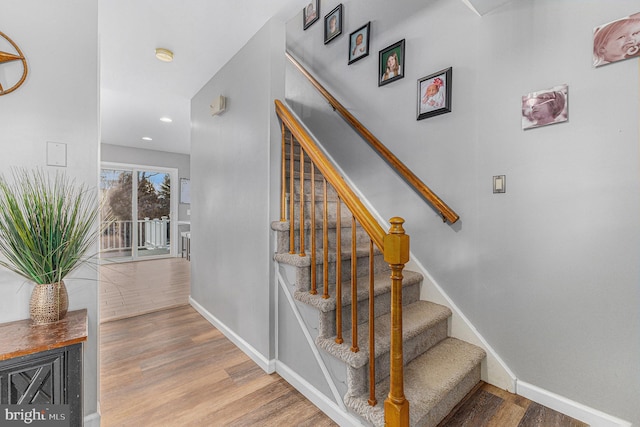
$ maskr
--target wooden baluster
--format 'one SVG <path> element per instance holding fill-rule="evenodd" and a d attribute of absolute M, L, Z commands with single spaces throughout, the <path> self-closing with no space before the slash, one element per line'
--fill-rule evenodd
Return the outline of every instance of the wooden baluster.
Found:
<path fill-rule="evenodd" d="M 323 299 L 329 299 L 328 286 L 328 219 L 327 192 L 327 180 L 323 178 L 323 245 Z"/>
<path fill-rule="evenodd" d="M 281 163 L 281 198 L 280 221 L 283 222 L 286 220 L 286 129 L 284 123 L 281 124 L 282 138 Z"/>
<path fill-rule="evenodd" d="M 370 240 L 369 251 L 369 373 L 370 395 L 368 400 L 369 406 L 375 406 L 377 402 L 375 394 L 375 318 L 374 271 L 374 247 L 373 240 Z"/>
<path fill-rule="evenodd" d="M 352 343 L 351 352 L 359 352 L 357 329 L 358 324 L 357 317 L 357 265 L 356 242 L 356 220 L 355 216 L 352 216 L 351 247 L 351 306 L 352 328 Z"/>
<path fill-rule="evenodd" d="M 384 409 L 385 425 L 389 427 L 409 427 L 409 403 L 404 396 L 403 369 L 402 326 L 402 272 L 409 259 L 409 238 L 402 226 L 404 220 L 398 217 L 390 218 L 391 227 L 388 234 L 384 235 L 384 258 L 391 268 L 391 341 L 390 364 L 390 390 L 387 398 L 384 403 Z"/>
<path fill-rule="evenodd" d="M 294 149 L 294 141 L 292 133 L 290 139 L 289 172 L 289 211 L 290 233 L 290 249 L 289 253 L 294 255 L 295 251 L 295 238 L 294 215 Z"/>
<path fill-rule="evenodd" d="M 342 302 L 341 263 L 341 201 L 338 197 L 336 209 L 336 337 L 335 342 L 341 345 L 344 341 L 342 335 Z"/>
<path fill-rule="evenodd" d="M 305 237 L 304 239 L 305 231 L 304 208 L 304 198 L 305 194 L 304 187 L 304 161 L 305 155 L 301 145 L 300 148 L 300 157 L 299 166 L 300 170 L 299 175 L 300 186 L 299 197 L 299 205 L 300 237 L 300 247 L 299 254 L 301 257 L 305 256 Z"/>
<path fill-rule="evenodd" d="M 317 292 L 317 284 L 316 271 L 317 267 L 316 262 L 316 232 L 315 209 L 315 165 L 311 163 L 311 214 L 311 268 L 311 288 L 310 293 L 316 296 Z"/>

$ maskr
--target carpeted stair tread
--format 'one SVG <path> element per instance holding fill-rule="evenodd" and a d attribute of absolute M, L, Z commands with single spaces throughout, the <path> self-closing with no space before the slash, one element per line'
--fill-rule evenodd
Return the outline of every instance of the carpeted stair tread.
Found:
<path fill-rule="evenodd" d="M 403 307 L 403 343 L 423 333 L 435 325 L 451 316 L 451 310 L 444 306 L 430 302 L 420 300 Z M 351 352 L 351 332 L 343 334 L 344 343 L 340 344 L 335 343 L 335 337 L 329 338 L 317 338 L 318 346 L 353 368 L 360 368 L 368 362 L 369 354 L 369 336 L 368 332 L 369 322 L 358 325 L 358 340 L 359 352 Z M 391 314 L 389 313 L 375 318 L 375 353 L 376 357 L 388 352 L 390 348 L 390 336 Z"/>
<path fill-rule="evenodd" d="M 290 229 L 290 223 L 287 219 L 287 221 L 273 221 L 271 224 L 271 229 L 275 231 L 284 232 L 288 232 Z M 343 235 L 345 233 L 344 228 L 349 230 L 345 232 L 351 233 L 351 220 L 346 221 L 342 217 L 341 223 L 341 227 Z M 337 222 L 335 218 L 330 218 L 327 222 L 327 227 L 333 234 L 333 230 L 337 228 Z M 315 225 L 316 230 L 321 230 L 323 227 L 323 220 L 316 220 Z M 306 218 L 304 222 L 305 228 L 306 230 L 311 229 L 311 219 Z M 294 229 L 298 231 L 300 222 L 299 219 L 294 219 Z M 357 223 L 356 230 L 362 230 L 362 227 Z"/>
<path fill-rule="evenodd" d="M 317 181 L 322 181 L 324 180 L 324 176 L 320 173 L 320 171 L 316 169 L 316 171 L 314 175 L 314 180 Z M 305 182 L 306 181 L 310 181 L 311 179 L 311 173 L 309 170 L 305 170 L 304 175 Z M 294 170 L 294 179 L 299 181 L 300 177 L 299 169 L 295 169 L 297 170 Z M 290 173 L 288 169 L 286 172 L 287 179 L 290 175 Z M 295 162 L 298 163 L 298 161 Z M 327 185 L 330 186 L 330 184 Z"/>
<path fill-rule="evenodd" d="M 436 426 L 453 408 L 460 398 L 464 397 L 471 387 L 479 381 L 479 365 L 486 355 L 483 349 L 476 346 L 454 338 L 447 338 L 422 355 L 412 361 L 404 367 L 404 391 L 406 399 L 410 402 L 410 423 L 411 427 L 424 426 Z M 376 392 L 377 406 L 371 407 L 367 401 L 369 396 L 345 397 L 346 405 L 367 420 L 377 426 L 384 426 L 384 401 L 389 391 L 389 377 L 376 385 Z M 474 369 L 478 376 L 476 380 Z"/>
<path fill-rule="evenodd" d="M 336 309 L 336 301 L 334 289 L 332 289 L 332 293 L 330 297 L 326 299 L 322 297 L 320 289 L 317 295 L 311 295 L 308 291 L 295 291 L 294 298 L 309 305 L 315 307 L 322 312 L 329 312 Z M 374 297 L 390 291 L 391 287 L 390 269 L 374 275 Z M 369 275 L 357 277 L 357 300 L 360 301 L 368 300 L 369 292 Z M 422 281 L 423 277 L 420 273 L 414 272 L 406 269 L 403 273 L 403 288 L 416 284 Z M 351 281 L 342 281 L 342 306 L 346 306 L 351 304 Z"/>
<path fill-rule="evenodd" d="M 298 267 L 307 267 L 311 265 L 311 257 L 308 253 L 303 256 L 298 254 L 280 253 L 276 253 L 274 256 L 274 260 L 281 263 Z M 356 257 L 369 257 L 369 247 L 357 246 L 356 249 Z M 351 247 L 347 249 L 343 249 L 341 253 L 341 260 L 351 260 Z M 316 252 L 316 265 L 318 266 L 322 265 L 323 261 L 322 248 Z M 329 252 L 328 257 L 328 262 L 331 263 L 336 261 L 338 255 L 334 252 Z M 374 256 L 381 255 L 380 251 L 374 248 Z"/>

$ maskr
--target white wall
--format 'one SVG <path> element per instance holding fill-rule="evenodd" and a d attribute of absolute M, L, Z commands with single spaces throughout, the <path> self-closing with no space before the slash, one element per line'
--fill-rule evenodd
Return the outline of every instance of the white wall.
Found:
<path fill-rule="evenodd" d="M 278 206 L 278 168 L 272 169 L 271 163 L 277 159 L 280 141 L 279 130 L 274 112 L 273 98 L 282 97 L 284 90 L 284 26 L 271 20 L 193 97 L 191 107 L 192 133 L 191 137 L 192 209 L 191 244 L 192 252 L 191 297 L 202 307 L 265 359 L 272 358 L 273 311 L 269 303 L 273 300 L 273 276 L 270 221 L 276 218 Z M 220 95 L 227 97 L 227 112 L 212 118 L 209 106 L 214 98 Z"/>
<path fill-rule="evenodd" d="M 2 31 L 17 43 L 28 60 L 29 74 L 25 84 L 14 92 L 0 98 L 0 146 L 3 154 L 0 158 L 0 172 L 8 174 L 11 166 L 42 167 L 53 172 L 58 168 L 46 167 L 46 141 L 67 143 L 67 166 L 63 171 L 80 182 L 97 189 L 98 178 L 98 141 L 99 137 L 98 106 L 97 0 L 59 0 L 52 2 L 45 0 L 4 0 L 2 6 Z M 97 274 L 94 268 L 87 267 L 73 274 L 66 282 L 69 294 L 70 310 L 87 308 L 89 317 L 89 339 L 85 345 L 84 362 L 84 411 L 87 416 L 97 412 L 98 369 L 97 364 Z M 0 322 L 29 318 L 28 301 L 32 286 L 19 276 L 2 269 L 0 273 Z"/>
<path fill-rule="evenodd" d="M 412 252 L 514 372 L 518 379 L 617 417 L 640 424 L 640 410 L 636 402 L 640 387 L 637 363 L 640 358 L 640 322 L 637 306 L 640 295 L 640 197 L 638 77 L 637 58 L 595 69 L 591 65 L 592 30 L 595 26 L 640 11 L 637 0 L 595 1 L 544 0 L 511 2 L 479 18 L 460 1 L 437 0 L 396 3 L 377 0 L 366 2 L 345 0 L 343 35 L 324 46 L 321 21 L 303 32 L 300 15 L 287 23 L 287 46 L 366 126 L 462 217 L 457 225 L 444 225 L 435 211 L 410 190 L 358 137 L 354 138 L 326 104 L 288 68 L 286 98 L 384 219 L 402 215 L 412 240 Z M 520 96 L 565 83 L 569 85 L 569 122 L 525 131 L 521 130 Z M 416 122 L 416 80 L 452 65 L 453 69 L 453 112 Z M 377 86 L 378 50 L 406 38 L 405 78 L 382 87 Z M 370 56 L 347 66 L 348 34 L 370 20 L 372 24 Z M 507 175 L 507 194 L 493 194 L 491 188 L 493 175 Z M 322 15 L 334 8 L 339 1 L 322 1 Z"/>

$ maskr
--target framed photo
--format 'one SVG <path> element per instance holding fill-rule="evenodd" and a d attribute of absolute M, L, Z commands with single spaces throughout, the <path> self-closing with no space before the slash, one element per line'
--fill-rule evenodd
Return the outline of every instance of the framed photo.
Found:
<path fill-rule="evenodd" d="M 305 30 L 319 19 L 320 11 L 319 6 L 319 0 L 312 0 L 303 10 L 303 30 Z"/>
<path fill-rule="evenodd" d="M 334 39 L 342 33 L 342 4 L 340 4 L 328 14 L 324 18 L 324 44 L 328 43 Z"/>
<path fill-rule="evenodd" d="M 395 81 L 404 77 L 405 49 L 405 39 L 404 39 L 387 47 L 379 52 L 379 78 L 378 87 Z"/>
<path fill-rule="evenodd" d="M 607 23 L 595 28 L 593 32 L 593 65 L 596 67 L 630 58 L 640 57 L 640 12 L 635 14 Z"/>
<path fill-rule="evenodd" d="M 351 64 L 369 55 L 370 29 L 370 21 L 368 23 L 351 33 L 349 39 L 349 45 L 348 64 Z"/>
<path fill-rule="evenodd" d="M 530 93 L 522 97 L 522 129 L 529 129 L 552 124 L 563 122 L 568 120 L 568 87 L 565 83 L 564 85 L 556 86 L 550 89 Z"/>
<path fill-rule="evenodd" d="M 451 66 L 443 70 L 419 79 L 418 81 L 417 106 L 417 120 L 420 120 L 442 114 L 451 112 L 452 71 Z"/>

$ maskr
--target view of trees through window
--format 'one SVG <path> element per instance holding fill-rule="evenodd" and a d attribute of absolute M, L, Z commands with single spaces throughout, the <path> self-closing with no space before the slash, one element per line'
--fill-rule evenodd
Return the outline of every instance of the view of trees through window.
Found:
<path fill-rule="evenodd" d="M 138 219 L 148 218 L 153 219 L 158 219 L 164 216 L 169 216 L 170 210 L 170 178 L 169 174 L 154 172 L 140 171 L 138 174 Z M 113 172 L 120 172 L 116 181 L 112 183 L 107 193 L 106 203 L 110 208 L 112 214 L 116 220 L 130 220 L 132 212 L 132 173 L 125 171 L 110 171 Z M 161 178 L 161 182 L 157 183 Z"/>
<path fill-rule="evenodd" d="M 103 201 L 103 218 L 112 217 L 113 225 L 108 228 L 103 235 L 101 248 L 104 256 L 108 251 L 113 256 L 131 256 L 134 232 L 137 237 L 138 255 L 146 255 L 140 252 L 145 251 L 149 254 L 159 254 L 168 253 L 170 240 L 171 179 L 169 173 L 144 170 L 127 170 L 101 169 L 101 186 Z M 134 175 L 137 180 L 136 184 L 137 192 L 135 200 L 137 211 L 137 222 L 133 222 L 132 196 Z"/>

